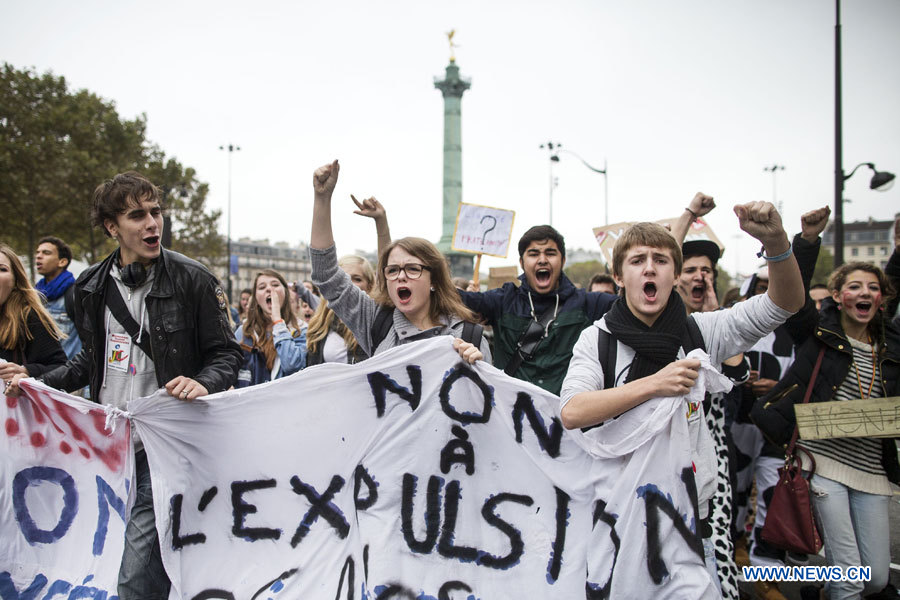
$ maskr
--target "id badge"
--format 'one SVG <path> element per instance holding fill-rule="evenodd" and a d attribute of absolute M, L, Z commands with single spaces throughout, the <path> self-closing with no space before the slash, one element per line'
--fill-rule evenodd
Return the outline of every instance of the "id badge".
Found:
<path fill-rule="evenodd" d="M 127 373 L 130 360 L 132 340 L 128 334 L 113 333 L 109 333 L 107 341 L 107 360 L 109 368 L 116 371 Z"/>

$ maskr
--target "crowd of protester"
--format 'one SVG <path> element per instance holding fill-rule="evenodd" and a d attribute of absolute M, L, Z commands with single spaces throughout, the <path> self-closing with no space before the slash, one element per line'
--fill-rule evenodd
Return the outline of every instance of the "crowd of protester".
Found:
<path fill-rule="evenodd" d="M 605 423 L 651 398 L 685 395 L 697 380 L 701 361 L 685 356 L 698 347 L 735 385 L 731 392 L 709 395 L 702 405 L 685 407 L 692 434 L 699 523 L 707 567 L 723 598 L 740 598 L 738 566 L 801 564 L 809 558 L 783 551 L 760 536 L 786 444 L 795 427 L 793 404 L 801 402 L 817 356 L 824 362 L 810 401 L 847 401 L 900 395 L 900 335 L 895 292 L 900 275 L 900 218 L 895 227 L 895 249 L 885 272 L 869 263 L 851 262 L 835 270 L 826 284 L 811 282 L 829 212 L 826 207 L 806 212 L 792 241 L 773 205 L 756 201 L 733 208 L 741 229 L 761 242 L 760 269 L 741 286 L 716 297 L 717 264 L 723 250 L 710 240 L 683 240 L 692 223 L 716 208 L 712 197 L 697 193 L 670 229 L 643 222 L 629 228 L 615 243 L 611 273 L 597 274 L 583 290 L 565 275 L 566 251 L 564 236 L 548 225 L 533 226 L 518 241 L 519 279 L 483 292 L 466 279 L 452 278 L 445 258 L 431 242 L 417 237 L 391 238 L 385 207 L 374 198 L 353 201 L 358 215 L 374 220 L 378 249 L 378 265 L 356 255 L 338 257 L 331 225 L 332 200 L 341 167 L 336 160 L 314 172 L 310 281 L 288 283 L 278 271 L 262 269 L 232 307 L 214 276 L 200 263 L 161 246 L 163 205 L 157 187 L 136 172 L 120 174 L 96 187 L 91 222 L 118 243 L 115 251 L 75 279 L 68 270 L 73 252 L 60 238 L 41 238 L 34 256 L 41 280 L 33 287 L 16 252 L 0 243 L 0 373 L 6 395 L 17 396 L 21 379 L 31 376 L 63 391 L 81 390 L 96 402 L 124 408 L 130 400 L 162 389 L 186 402 L 218 391 L 266 383 L 328 361 L 354 364 L 394 347 L 439 335 L 454 336 L 454 347 L 464 362 L 486 361 L 509 374 L 560 396 L 560 420 L 577 435 L 603 438 Z M 888 510 L 893 484 L 900 482 L 896 445 L 893 438 L 800 439 L 805 470 L 815 466 L 812 498 L 828 565 L 872 567 L 870 582 L 829 582 L 825 589 L 806 590 L 810 597 L 859 598 L 887 587 L 890 558 Z M 147 457 L 136 438 L 136 500 L 128 522 L 119 585 L 119 598 L 168 598 L 169 583 L 159 554 Z M 775 582 L 758 582 L 754 593 L 767 600 L 785 598 Z"/>

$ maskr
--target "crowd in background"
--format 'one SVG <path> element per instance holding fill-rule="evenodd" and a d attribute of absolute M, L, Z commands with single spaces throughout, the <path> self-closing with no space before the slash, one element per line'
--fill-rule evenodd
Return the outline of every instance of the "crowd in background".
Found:
<path fill-rule="evenodd" d="M 583 290 L 565 275 L 565 236 L 548 225 L 532 226 L 517 243 L 521 277 L 498 288 L 484 291 L 465 278 L 452 278 L 446 260 L 432 243 L 419 237 L 391 238 L 386 209 L 377 199 L 353 200 L 358 215 L 373 220 L 378 247 L 378 264 L 336 251 L 331 226 L 332 199 L 341 167 L 336 160 L 313 174 L 313 223 L 310 241 L 311 281 L 289 282 L 277 271 L 263 268 L 232 305 L 213 275 L 198 262 L 161 247 L 162 209 L 159 191 L 138 173 L 123 173 L 97 187 L 91 221 L 118 244 L 114 253 L 75 278 L 67 271 L 74 255 L 64 241 L 48 235 L 33 249 L 40 280 L 33 286 L 17 253 L 0 242 L 0 373 L 7 396 L 19 395 L 19 381 L 27 377 L 116 407 L 163 387 L 173 396 L 188 401 L 219 391 L 269 382 L 325 362 L 354 364 L 393 347 L 450 334 L 462 361 L 482 361 L 560 396 L 560 420 L 577 435 L 604 436 L 603 424 L 655 397 L 682 395 L 695 384 L 700 363 L 685 356 L 697 347 L 736 385 L 729 393 L 710 395 L 701 406 L 687 407 L 688 421 L 696 431 L 697 534 L 702 538 L 709 575 L 723 598 L 738 599 L 739 566 L 803 564 L 810 559 L 774 546 L 761 536 L 771 496 L 795 422 L 793 408 L 811 385 L 810 402 L 847 401 L 900 395 L 900 333 L 895 290 L 900 279 L 900 218 L 895 225 L 895 250 L 885 271 L 869 263 L 851 262 L 836 269 L 826 282 L 811 282 L 829 212 L 823 207 L 805 212 L 793 239 L 771 203 L 753 202 L 734 208 L 741 228 L 761 243 L 758 272 L 720 298 L 716 294 L 717 265 L 722 249 L 710 240 L 684 240 L 690 224 L 716 208 L 712 197 L 697 193 L 669 231 L 652 223 L 635 224 L 616 244 L 610 273 L 598 273 Z M 804 470 L 813 471 L 812 499 L 828 565 L 871 565 L 871 582 L 830 582 L 824 589 L 808 588 L 809 597 L 858 598 L 880 593 L 888 586 L 890 555 L 889 502 L 900 475 L 895 440 L 888 438 L 800 439 Z M 156 541 L 149 468 L 137 439 L 137 499 L 129 521 L 119 587 L 120 598 L 168 598 L 168 584 Z M 754 593 L 768 600 L 785 598 L 775 582 L 758 582 Z M 811 377 L 816 359 L 824 365 Z"/>

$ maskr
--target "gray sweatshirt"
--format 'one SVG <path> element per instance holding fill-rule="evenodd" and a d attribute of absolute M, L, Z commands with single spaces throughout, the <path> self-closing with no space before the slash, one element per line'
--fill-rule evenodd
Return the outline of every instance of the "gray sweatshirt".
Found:
<path fill-rule="evenodd" d="M 350 278 L 338 265 L 336 250 L 334 245 L 326 249 L 310 248 L 312 268 L 312 280 L 337 316 L 353 333 L 362 349 L 370 356 L 399 345 L 440 335 L 461 336 L 464 324 L 463 320 L 455 316 L 442 316 L 442 324 L 438 326 L 424 331 L 420 330 L 407 319 L 400 310 L 393 310 L 393 325 L 383 341 L 373 349 L 372 330 L 377 315 L 380 311 L 392 309 L 377 305 L 373 299 L 351 282 Z M 480 348 L 486 362 L 491 363 L 491 355 L 487 341 L 482 337 Z"/>

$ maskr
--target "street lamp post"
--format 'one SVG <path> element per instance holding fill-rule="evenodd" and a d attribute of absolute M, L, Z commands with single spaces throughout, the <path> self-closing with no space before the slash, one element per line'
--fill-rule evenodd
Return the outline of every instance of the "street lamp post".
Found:
<path fill-rule="evenodd" d="M 779 213 L 783 215 L 783 207 L 781 203 L 777 201 L 776 175 L 776 171 L 785 169 L 785 166 L 774 164 L 770 167 L 764 167 L 763 171 L 772 173 L 772 180 L 773 190 L 772 203 L 777 209 Z"/>
<path fill-rule="evenodd" d="M 553 220 L 553 193 L 556 186 L 556 179 L 554 176 L 554 163 L 559 162 L 558 152 L 561 147 L 560 143 L 547 142 L 546 144 L 541 144 L 540 148 L 547 148 L 550 154 L 549 185 L 549 224 L 552 228 Z"/>
<path fill-rule="evenodd" d="M 559 152 L 565 152 L 572 155 L 582 162 L 584 166 L 596 173 L 604 175 L 604 225 L 608 225 L 608 186 L 607 163 L 605 158 L 602 170 L 591 165 L 582 157 L 578 154 L 562 147 L 561 143 L 555 143 L 549 142 L 543 144 L 539 148 L 548 148 L 550 155 L 550 224 L 552 227 L 552 200 L 553 190 L 556 184 L 553 174 L 553 164 L 560 161 Z"/>
<path fill-rule="evenodd" d="M 240 147 L 233 144 L 229 144 L 226 146 L 220 146 L 219 150 L 227 150 L 228 154 L 228 207 L 227 230 L 227 260 L 226 265 L 228 281 L 227 282 L 227 291 L 229 302 L 232 302 L 232 267 L 231 263 L 232 259 L 231 233 L 232 211 L 232 156 L 235 151 L 241 151 Z"/>
<path fill-rule="evenodd" d="M 834 268 L 838 267 L 844 264 L 844 252 L 843 193 L 846 180 L 850 178 L 860 166 L 864 165 L 870 168 L 874 173 L 870 183 L 870 189 L 884 191 L 891 187 L 895 178 L 894 174 L 886 172 L 878 172 L 872 162 L 859 163 L 849 174 L 845 175 L 842 166 L 842 90 L 841 67 L 841 37 L 840 0 L 836 0 L 835 51 L 835 171 L 834 194 Z"/>

